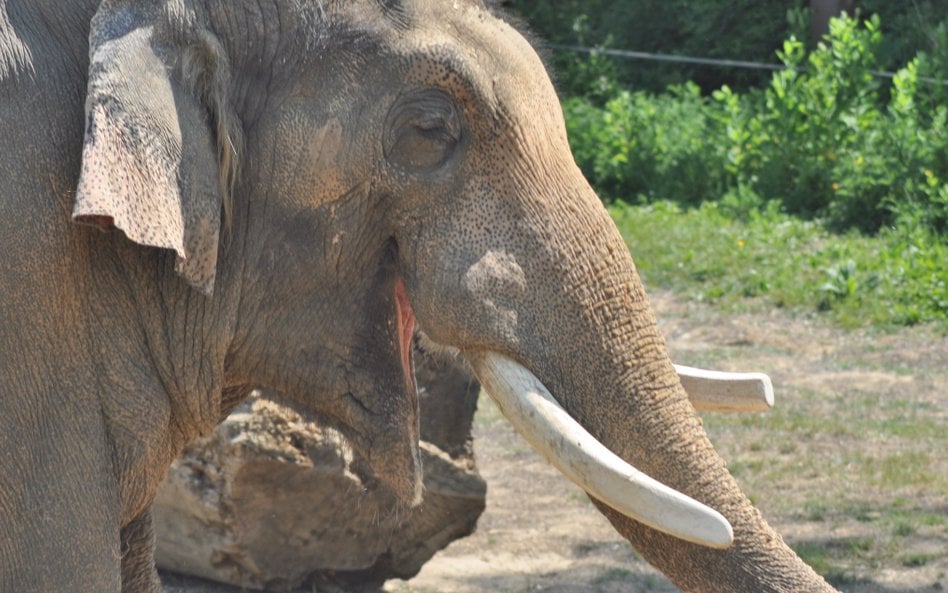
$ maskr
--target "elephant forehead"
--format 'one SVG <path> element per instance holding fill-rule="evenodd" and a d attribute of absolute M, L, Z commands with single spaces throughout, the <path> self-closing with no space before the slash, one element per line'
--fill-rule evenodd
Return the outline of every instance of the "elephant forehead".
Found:
<path fill-rule="evenodd" d="M 419 10 L 425 13 L 417 19 L 414 35 L 401 38 L 411 46 L 410 50 L 415 56 L 415 71 L 422 74 L 431 81 L 450 83 L 460 80 L 478 95 L 495 105 L 508 116 L 521 116 L 532 119 L 538 116 L 555 115 L 558 119 L 560 111 L 554 87 L 541 60 L 532 46 L 518 31 L 505 21 L 496 17 L 477 2 L 421 2 Z"/>

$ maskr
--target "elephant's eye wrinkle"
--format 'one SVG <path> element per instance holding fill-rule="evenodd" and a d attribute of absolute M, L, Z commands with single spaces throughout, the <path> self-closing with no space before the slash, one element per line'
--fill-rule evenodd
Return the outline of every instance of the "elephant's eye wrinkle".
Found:
<path fill-rule="evenodd" d="M 460 141 L 461 133 L 460 119 L 454 102 L 445 92 L 428 89 L 402 95 L 390 111 L 387 119 L 384 143 L 385 157 L 393 164 L 403 169 L 416 173 L 430 172 L 442 166 L 449 161 Z"/>

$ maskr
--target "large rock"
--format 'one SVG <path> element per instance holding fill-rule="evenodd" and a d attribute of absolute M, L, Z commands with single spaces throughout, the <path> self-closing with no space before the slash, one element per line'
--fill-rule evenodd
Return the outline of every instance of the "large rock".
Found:
<path fill-rule="evenodd" d="M 287 408 L 255 394 L 207 438 L 194 443 L 173 466 L 155 501 L 154 518 L 158 541 L 156 559 L 161 568 L 246 587 L 261 589 L 292 589 L 308 582 L 379 583 L 390 577 L 408 578 L 416 574 L 427 560 L 453 540 L 471 533 L 485 505 L 486 486 L 474 466 L 470 432 L 479 386 L 459 361 L 416 356 L 422 415 L 422 456 L 425 491 L 423 504 L 409 511 L 398 510 L 394 500 L 383 488 L 371 489 L 371 471 L 353 454 L 340 433 L 312 424 Z"/>

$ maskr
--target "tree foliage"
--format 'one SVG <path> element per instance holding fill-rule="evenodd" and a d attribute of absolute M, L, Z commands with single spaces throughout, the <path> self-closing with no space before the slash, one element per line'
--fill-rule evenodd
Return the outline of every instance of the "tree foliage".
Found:
<path fill-rule="evenodd" d="M 809 38 L 809 0 L 625 0 L 506 0 L 502 3 L 510 10 L 524 18 L 539 35 L 550 43 L 625 49 L 647 52 L 774 63 L 783 41 L 792 35 L 801 40 Z M 603 58 L 559 50 L 553 53 L 562 91 L 565 96 L 602 96 L 604 83 L 615 84 L 623 88 L 660 92 L 670 85 L 693 81 L 707 92 L 725 85 L 737 90 L 768 83 L 769 72 Z M 899 2 L 888 0 L 858 0 L 858 10 L 863 20 L 876 13 L 885 25 L 883 43 L 877 54 L 879 68 L 893 71 L 903 66 L 920 51 L 933 55 L 948 53 L 948 0 L 914 0 Z"/>
<path fill-rule="evenodd" d="M 936 234 L 948 235 L 948 86 L 923 82 L 920 72 L 945 69 L 948 56 L 939 61 L 921 54 L 899 70 L 892 81 L 874 76 L 884 38 L 878 17 L 861 23 L 844 17 L 831 22 L 830 42 L 809 53 L 797 39 L 788 39 L 779 54 L 787 68 L 772 75 L 768 86 L 740 93 L 725 85 L 707 97 L 695 84 L 679 85 L 662 94 L 621 90 L 602 104 L 583 96 L 567 99 L 564 105 L 574 155 L 593 185 L 607 198 L 646 202 L 664 199 L 691 206 L 717 200 L 736 213 L 753 211 L 775 200 L 785 212 L 808 218 L 820 218 L 835 230 L 856 229 L 869 233 L 897 224 L 925 228 Z"/>

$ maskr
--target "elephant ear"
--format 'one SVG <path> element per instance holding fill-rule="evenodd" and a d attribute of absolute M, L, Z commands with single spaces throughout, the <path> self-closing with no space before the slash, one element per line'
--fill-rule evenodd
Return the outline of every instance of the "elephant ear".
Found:
<path fill-rule="evenodd" d="M 128 3 L 124 8 L 115 9 L 116 2 L 105 1 L 93 21 L 90 39 L 90 66 L 85 113 L 85 135 L 80 176 L 72 219 L 106 229 L 119 228 L 131 240 L 142 245 L 173 250 L 176 255 L 176 272 L 205 295 L 213 292 L 221 222 L 222 198 L 226 190 L 230 152 L 220 147 L 234 148 L 229 135 L 219 124 L 224 114 L 213 114 L 217 90 L 207 88 L 222 77 L 206 70 L 221 67 L 221 60 L 214 56 L 216 48 L 206 35 L 196 43 L 184 42 L 179 34 L 172 34 L 161 20 Z"/>

